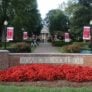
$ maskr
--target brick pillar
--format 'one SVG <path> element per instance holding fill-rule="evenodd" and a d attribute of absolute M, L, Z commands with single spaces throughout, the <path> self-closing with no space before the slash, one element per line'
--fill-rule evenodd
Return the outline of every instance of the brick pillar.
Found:
<path fill-rule="evenodd" d="M 9 65 L 9 51 L 7 50 L 0 50 L 0 70 L 5 69 L 7 69 Z"/>

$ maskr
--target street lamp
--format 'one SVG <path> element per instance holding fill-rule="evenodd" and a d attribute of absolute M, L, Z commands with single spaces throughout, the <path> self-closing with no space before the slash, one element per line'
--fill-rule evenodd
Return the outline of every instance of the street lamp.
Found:
<path fill-rule="evenodd" d="M 22 28 L 21 29 L 24 33 L 24 28 Z"/>
<path fill-rule="evenodd" d="M 90 24 L 92 27 L 92 20 L 90 20 Z"/>
<path fill-rule="evenodd" d="M 5 27 L 6 26 L 8 25 L 8 21 L 6 19 L 4 22 Z"/>
<path fill-rule="evenodd" d="M 69 24 L 68 21 L 66 23 L 68 29 Z"/>
<path fill-rule="evenodd" d="M 90 24 L 90 35 L 91 35 L 91 39 L 90 39 L 90 46 L 92 46 L 92 20 L 90 20 L 89 24 Z M 92 48 L 92 47 L 91 48 Z"/>
<path fill-rule="evenodd" d="M 92 20 L 91 19 L 89 24 L 90 24 L 91 41 L 92 41 Z M 92 42 L 91 43 L 92 43 Z"/>
<path fill-rule="evenodd" d="M 4 28 L 5 26 L 4 31 L 4 49 L 6 49 L 6 34 L 8 22 L 6 19 L 4 22 Z"/>

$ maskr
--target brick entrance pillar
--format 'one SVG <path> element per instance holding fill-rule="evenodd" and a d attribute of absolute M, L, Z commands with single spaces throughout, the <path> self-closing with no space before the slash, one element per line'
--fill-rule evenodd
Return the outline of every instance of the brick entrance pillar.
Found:
<path fill-rule="evenodd" d="M 7 50 L 0 50 L 0 70 L 3 69 L 7 69 L 9 65 L 9 51 Z"/>

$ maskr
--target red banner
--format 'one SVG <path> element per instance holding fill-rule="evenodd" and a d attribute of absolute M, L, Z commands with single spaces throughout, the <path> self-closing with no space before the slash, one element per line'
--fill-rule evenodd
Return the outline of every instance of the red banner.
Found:
<path fill-rule="evenodd" d="M 69 33 L 65 33 L 65 42 L 70 42 L 70 40 Z"/>
<path fill-rule="evenodd" d="M 7 41 L 13 40 L 14 31 L 14 27 L 7 27 Z"/>
<path fill-rule="evenodd" d="M 27 40 L 28 38 L 28 32 L 23 32 L 23 40 Z"/>
<path fill-rule="evenodd" d="M 90 27 L 88 26 L 84 26 L 83 31 L 83 40 L 90 40 L 91 38 L 90 31 Z"/>

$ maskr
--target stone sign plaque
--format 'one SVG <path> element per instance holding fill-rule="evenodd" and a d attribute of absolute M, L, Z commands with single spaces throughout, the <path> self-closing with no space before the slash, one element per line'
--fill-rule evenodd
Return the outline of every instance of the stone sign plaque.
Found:
<path fill-rule="evenodd" d="M 69 56 L 36 56 L 38 57 L 32 56 L 33 57 L 30 56 L 28 57 L 20 57 L 20 64 L 25 64 L 38 63 L 59 63 L 63 64 L 61 63 L 66 64 L 84 64 L 84 62 L 83 57 L 79 56 L 71 56 L 73 57 Z"/>

